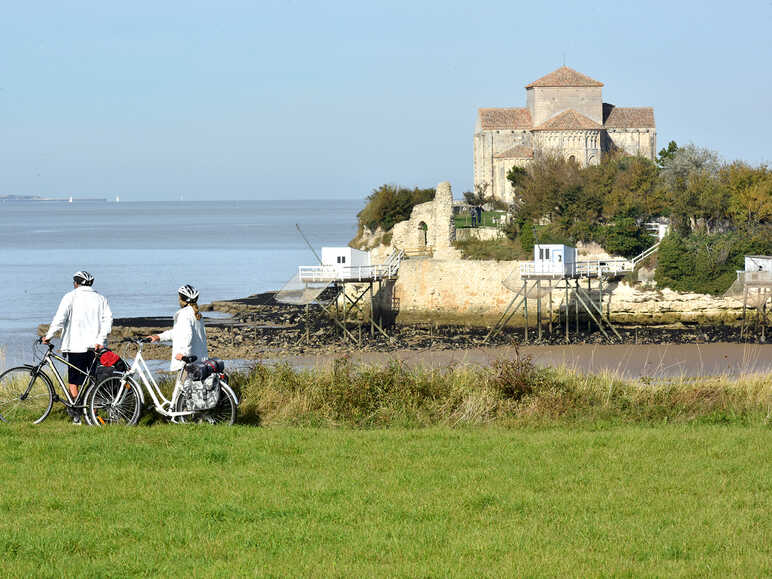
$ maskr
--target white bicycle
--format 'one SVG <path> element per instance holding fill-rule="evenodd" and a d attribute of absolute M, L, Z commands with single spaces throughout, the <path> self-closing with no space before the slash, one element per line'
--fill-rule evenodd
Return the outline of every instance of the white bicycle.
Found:
<path fill-rule="evenodd" d="M 137 345 L 137 351 L 130 369 L 123 373 L 118 373 L 103 380 L 90 391 L 86 404 L 88 416 L 91 423 L 98 426 L 113 424 L 135 425 L 139 421 L 145 400 L 142 385 L 152 401 L 155 411 L 173 422 L 183 423 L 194 422 L 231 425 L 235 422 L 239 401 L 235 393 L 228 385 L 223 376 L 220 380 L 220 396 L 216 406 L 207 410 L 186 410 L 189 406 L 183 391 L 183 376 L 185 369 L 181 369 L 176 378 L 174 387 L 170 400 L 165 397 L 151 373 L 142 355 L 142 346 L 151 341 L 146 338 L 138 338 L 128 341 Z M 195 361 L 197 356 L 185 356 L 182 360 L 187 363 Z"/>

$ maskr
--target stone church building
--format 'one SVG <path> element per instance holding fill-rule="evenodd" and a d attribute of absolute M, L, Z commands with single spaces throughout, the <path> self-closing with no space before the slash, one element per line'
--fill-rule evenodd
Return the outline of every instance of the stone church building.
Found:
<path fill-rule="evenodd" d="M 622 150 L 628 154 L 641 156 L 654 160 L 656 153 L 656 132 L 653 107 L 622 108 L 602 101 L 603 84 L 570 68 L 564 66 L 526 86 L 526 108 L 482 108 L 478 110 L 474 138 L 474 187 L 486 187 L 486 194 L 508 201 L 513 200 L 513 192 L 505 174 L 514 166 L 524 166 L 540 154 L 555 154 L 573 159 L 582 166 L 599 163 L 603 153 L 614 150 Z"/>

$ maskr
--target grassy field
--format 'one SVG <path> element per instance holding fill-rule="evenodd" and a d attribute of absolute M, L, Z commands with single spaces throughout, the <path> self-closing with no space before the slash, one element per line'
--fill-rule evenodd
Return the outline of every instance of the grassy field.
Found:
<path fill-rule="evenodd" d="M 599 429 L 570 427 L 504 429 L 496 427 L 400 429 L 205 427 L 158 424 L 133 428 L 75 428 L 55 416 L 41 426 L 0 425 L 0 514 L 0 568 L 5 576 L 38 575 L 388 575 L 393 576 L 612 575 L 768 575 L 772 573 L 770 522 L 772 431 L 766 426 L 689 424 L 652 426 L 626 425 Z"/>
<path fill-rule="evenodd" d="M 137 428 L 77 428 L 67 423 L 60 408 L 43 425 L 0 424 L 0 569 L 4 576 L 59 575 L 479 576 L 542 575 L 756 575 L 772 575 L 770 516 L 772 489 L 772 380 L 767 376 L 629 382 L 612 375 L 588 376 L 533 365 L 527 357 L 497 361 L 489 367 L 456 367 L 439 370 L 413 369 L 396 362 L 380 366 L 354 366 L 344 356 L 328 370 L 257 366 L 249 373 L 232 375 L 230 384 L 241 393 L 241 425 L 232 428 L 171 425 L 148 416 Z"/>
<path fill-rule="evenodd" d="M 497 226 L 502 219 L 506 215 L 506 211 L 483 211 L 481 217 L 481 222 L 476 225 L 481 226 L 490 227 Z M 455 217 L 454 220 L 456 228 L 472 227 L 472 218 L 470 213 L 465 213 Z"/>

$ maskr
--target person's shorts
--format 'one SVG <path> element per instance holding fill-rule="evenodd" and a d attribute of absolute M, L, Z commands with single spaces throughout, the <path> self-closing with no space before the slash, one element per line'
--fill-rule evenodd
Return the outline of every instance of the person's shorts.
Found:
<path fill-rule="evenodd" d="M 72 368 L 68 368 L 68 383 L 80 386 L 84 382 L 86 375 L 94 360 L 95 356 L 94 351 L 86 351 L 88 352 L 79 353 L 71 352 L 67 353 L 67 362 L 82 371 L 82 373 Z"/>

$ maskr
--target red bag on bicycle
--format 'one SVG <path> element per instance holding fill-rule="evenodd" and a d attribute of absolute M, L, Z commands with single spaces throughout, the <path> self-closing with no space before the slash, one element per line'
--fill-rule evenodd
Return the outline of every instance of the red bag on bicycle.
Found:
<path fill-rule="evenodd" d="M 102 367 L 111 368 L 115 371 L 120 372 L 127 372 L 128 366 L 122 358 L 114 352 L 110 350 L 106 350 L 98 357 L 98 364 Z"/>

